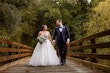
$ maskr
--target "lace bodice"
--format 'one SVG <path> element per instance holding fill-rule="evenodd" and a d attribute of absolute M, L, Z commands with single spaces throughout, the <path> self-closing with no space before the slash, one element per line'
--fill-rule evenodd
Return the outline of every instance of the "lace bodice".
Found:
<path fill-rule="evenodd" d="M 42 33 L 40 34 L 48 37 L 50 35 L 47 33 Z"/>

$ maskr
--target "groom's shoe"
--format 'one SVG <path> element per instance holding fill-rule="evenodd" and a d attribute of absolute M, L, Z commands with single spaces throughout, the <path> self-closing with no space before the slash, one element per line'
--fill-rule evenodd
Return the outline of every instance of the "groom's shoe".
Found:
<path fill-rule="evenodd" d="M 61 65 L 63 65 L 63 62 L 60 62 Z"/>
<path fill-rule="evenodd" d="M 66 60 L 63 60 L 63 64 L 66 64 Z"/>
<path fill-rule="evenodd" d="M 61 65 L 65 65 L 66 61 L 64 59 L 62 63 L 61 61 Z"/>
<path fill-rule="evenodd" d="M 64 60 L 64 64 L 66 64 L 66 60 Z"/>
<path fill-rule="evenodd" d="M 64 62 L 61 62 L 61 65 L 64 65 Z"/>
<path fill-rule="evenodd" d="M 61 65 L 64 65 L 64 63 L 61 63 Z"/>

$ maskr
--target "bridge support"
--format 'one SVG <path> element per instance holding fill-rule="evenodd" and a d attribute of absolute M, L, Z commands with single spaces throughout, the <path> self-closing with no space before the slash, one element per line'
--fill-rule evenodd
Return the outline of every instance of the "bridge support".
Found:
<path fill-rule="evenodd" d="M 91 58 L 91 62 L 93 62 L 97 63 L 97 59 L 95 58 Z M 91 44 L 95 44 L 96 43 L 95 39 L 91 39 Z M 92 52 L 92 53 L 96 53 L 96 48 L 91 48 Z"/>

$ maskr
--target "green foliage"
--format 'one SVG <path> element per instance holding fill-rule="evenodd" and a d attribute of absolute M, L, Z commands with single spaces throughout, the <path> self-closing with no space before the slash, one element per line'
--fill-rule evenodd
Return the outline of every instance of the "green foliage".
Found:
<path fill-rule="evenodd" d="M 61 18 L 63 21 L 64 25 L 67 25 L 69 28 L 71 35 L 71 40 L 79 39 L 79 38 L 83 37 L 88 30 L 85 28 L 89 26 L 84 23 L 88 23 L 90 17 L 92 13 L 92 7 L 96 6 L 96 5 L 99 1 L 97 0 L 97 2 L 95 1 L 93 1 L 95 5 L 90 5 L 84 0 L 0 0 L 0 19 L 0 30 L 3 31 L 5 30 L 5 33 L 9 35 L 10 40 L 16 41 L 18 42 L 32 46 L 36 46 L 32 44 L 36 44 L 37 42 L 36 40 L 37 34 L 41 29 L 41 25 L 46 24 L 49 26 L 48 29 L 51 33 L 53 33 L 53 29 L 57 26 L 56 25 L 55 23 L 57 19 Z"/>
<path fill-rule="evenodd" d="M 10 39 L 10 38 L 6 32 L 7 31 L 3 30 L 1 31 L 0 32 L 0 38 L 5 39 L 11 40 Z"/>
<path fill-rule="evenodd" d="M 69 27 L 69 28 L 71 35 L 71 39 L 72 41 L 84 37 L 91 35 L 95 33 L 109 29 L 110 29 L 110 0 L 92 0 L 91 4 L 88 4 L 86 0 L 0 0 L 0 38 L 7 39 L 25 44 L 30 46 L 35 47 L 37 40 L 36 40 L 38 32 L 41 30 L 41 25 L 46 24 L 48 25 L 48 30 L 53 34 L 54 29 L 56 26 L 55 22 L 59 18 L 63 20 L 63 24 Z M 103 42 L 108 41 L 110 40 L 110 36 L 99 39 L 98 38 L 98 42 Z M 108 49 L 102 51 L 98 49 L 98 53 L 106 53 L 110 52 L 110 50 L 106 50 Z M 90 52 L 90 50 L 86 50 L 85 52 Z M 103 63 L 102 61 L 101 63 Z"/>
<path fill-rule="evenodd" d="M 109 5 L 110 1 L 108 0 L 104 1 L 106 2 L 100 2 L 98 6 L 93 9 L 94 11 L 93 16 L 91 16 L 91 18 L 88 24 L 87 23 L 88 27 L 87 31 L 88 31 L 87 35 L 89 35 L 99 32 L 109 29 L 110 29 L 110 23 L 109 25 L 110 21 L 109 18 L 110 20 L 110 14 L 109 16 L 110 10 L 110 3 Z"/>
<path fill-rule="evenodd" d="M 25 8 L 29 5 L 30 1 L 31 0 L 0 0 L 0 2 L 5 3 L 9 3 L 7 4 L 15 5 L 17 8 L 22 9 L 20 8 Z"/>
<path fill-rule="evenodd" d="M 110 13 L 109 15 L 110 11 L 110 0 L 106 0 L 102 2 L 101 2 L 94 8 L 93 9 L 91 16 L 89 19 L 89 22 L 86 22 L 85 24 L 87 32 L 85 35 L 85 36 L 89 36 L 96 33 L 110 29 Z M 110 48 L 105 48 L 103 49 L 97 49 L 97 53 L 102 54 L 109 54 L 110 52 Z M 108 42 L 110 41 L 110 36 L 108 36 L 101 38 L 97 39 L 97 43 Z M 104 64 L 110 66 L 110 61 L 106 60 L 102 60 L 104 61 L 98 59 L 98 62 L 102 64 Z"/>

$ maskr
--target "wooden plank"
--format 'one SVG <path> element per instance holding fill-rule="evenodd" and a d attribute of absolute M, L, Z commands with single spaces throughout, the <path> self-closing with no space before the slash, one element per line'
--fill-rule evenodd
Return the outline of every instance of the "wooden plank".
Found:
<path fill-rule="evenodd" d="M 22 47 L 28 49 L 33 49 L 33 48 L 26 45 L 21 44 L 16 42 L 11 41 L 2 39 L 0 39 L 0 43 L 10 44 L 10 45 Z"/>
<path fill-rule="evenodd" d="M 95 34 L 87 37 L 85 38 L 80 39 L 75 41 L 73 41 L 69 44 L 71 45 L 82 42 L 93 39 L 105 36 L 110 35 L 110 30 L 108 30 L 98 33 Z"/>
<path fill-rule="evenodd" d="M 95 58 L 107 60 L 110 60 L 110 54 L 99 54 L 93 53 L 87 54 L 89 53 L 84 53 L 76 52 L 78 53 L 74 52 L 73 51 L 73 55 L 72 53 L 71 56 L 82 57 L 86 57 Z"/>
<path fill-rule="evenodd" d="M 106 42 L 106 43 L 94 44 L 87 45 L 83 46 L 80 46 L 70 47 L 71 50 L 76 50 L 76 49 L 80 50 L 81 49 L 88 49 L 101 48 L 110 48 L 110 42 Z"/>
<path fill-rule="evenodd" d="M 9 60 L 18 58 L 22 57 L 26 57 L 32 55 L 31 53 L 26 53 L 24 54 L 19 54 L 7 56 L 1 56 L 0 58 L 0 62 L 6 61 Z"/>
<path fill-rule="evenodd" d="M 34 50 L 27 49 L 23 49 L 11 48 L 6 48 L 0 47 L 0 52 L 28 52 L 32 53 L 33 51 Z"/>
<path fill-rule="evenodd" d="M 25 61 L 30 60 L 30 56 L 28 57 L 27 57 L 14 61 L 1 66 L 0 67 L 0 71 L 1 71 L 5 70 L 6 72 L 7 68 L 8 68 L 12 67 L 18 64 L 21 64 Z M 1 73 L 2 72 L 0 72 L 0 73 Z"/>
<path fill-rule="evenodd" d="M 91 69 L 87 67 L 83 66 L 80 64 L 75 63 L 72 61 L 67 60 L 66 65 L 58 66 L 50 66 L 40 67 L 36 67 L 28 66 L 29 60 L 31 59 L 25 59 L 24 61 L 20 61 L 17 65 L 10 67 L 7 68 L 7 69 L 0 71 L 0 73 L 104 73 L 102 71 L 94 70 Z"/>
<path fill-rule="evenodd" d="M 14 46 L 17 46 L 28 49 L 33 49 L 33 48 L 26 45 L 21 44 L 16 42 L 11 42 L 10 44 Z"/>
<path fill-rule="evenodd" d="M 100 64 L 87 61 L 75 58 L 69 57 L 68 58 L 69 60 L 73 60 L 74 62 L 81 63 L 89 67 L 90 67 L 102 70 L 107 73 L 110 73 L 110 67 L 105 65 Z"/>

